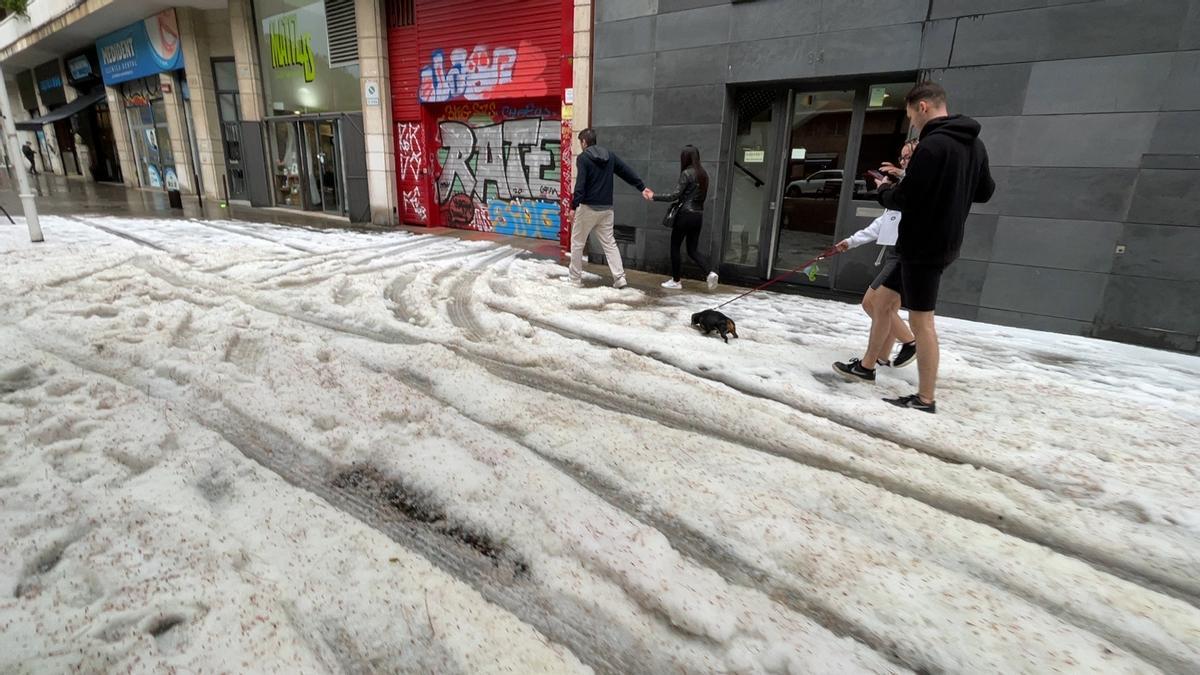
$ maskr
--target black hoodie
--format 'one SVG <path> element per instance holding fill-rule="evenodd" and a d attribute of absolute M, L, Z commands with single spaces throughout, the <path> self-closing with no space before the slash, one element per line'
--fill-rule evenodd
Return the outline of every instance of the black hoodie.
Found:
<path fill-rule="evenodd" d="M 635 172 L 616 155 L 605 148 L 597 145 L 588 146 L 576 159 L 576 181 L 572 199 L 572 208 L 577 208 L 581 205 L 587 205 L 598 208 L 610 208 L 613 204 L 613 177 L 614 173 L 641 192 L 646 186 Z"/>
<path fill-rule="evenodd" d="M 920 133 L 920 142 L 911 158 L 902 181 L 896 185 L 879 191 L 879 204 L 902 213 L 896 250 L 902 261 L 916 264 L 947 265 L 957 258 L 963 239 L 965 221 L 973 202 L 988 202 L 996 188 L 989 170 L 986 148 L 978 137 L 981 127 L 975 120 L 958 114 L 928 121 Z"/>

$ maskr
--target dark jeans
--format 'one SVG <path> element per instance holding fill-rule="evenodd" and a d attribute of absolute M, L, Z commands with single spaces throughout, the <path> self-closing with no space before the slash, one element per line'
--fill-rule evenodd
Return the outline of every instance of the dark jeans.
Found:
<path fill-rule="evenodd" d="M 682 211 L 677 214 L 672 230 L 671 245 L 671 255 L 672 275 L 674 280 L 679 281 L 682 262 L 682 257 L 680 251 L 680 244 L 686 242 L 688 255 L 701 269 L 704 275 L 712 271 L 707 260 L 702 257 L 698 251 L 698 243 L 702 228 L 702 213 L 687 211 Z"/>

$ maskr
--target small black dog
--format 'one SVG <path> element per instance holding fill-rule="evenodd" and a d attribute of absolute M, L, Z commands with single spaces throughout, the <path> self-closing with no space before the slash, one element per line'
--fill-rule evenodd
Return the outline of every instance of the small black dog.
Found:
<path fill-rule="evenodd" d="M 714 309 L 709 309 L 693 314 L 691 318 L 692 325 L 697 326 L 707 335 L 715 329 L 727 344 L 729 334 L 738 339 L 735 322 L 724 314 Z"/>

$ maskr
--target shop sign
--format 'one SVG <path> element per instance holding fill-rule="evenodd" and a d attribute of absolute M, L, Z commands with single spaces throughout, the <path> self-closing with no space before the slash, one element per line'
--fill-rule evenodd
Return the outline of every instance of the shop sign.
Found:
<path fill-rule="evenodd" d="M 63 87 L 63 81 L 58 61 L 57 59 L 36 66 L 34 72 L 37 88 L 43 104 L 48 108 L 64 105 L 67 101 Z"/>
<path fill-rule="evenodd" d="M 86 56 L 81 54 L 67 61 L 67 65 L 71 80 L 77 80 L 75 81 L 87 79 L 93 75 L 93 70 L 90 62 Z"/>
<path fill-rule="evenodd" d="M 266 21 L 266 32 L 269 38 L 271 47 L 271 69 L 276 69 L 297 67 L 301 69 L 304 81 L 310 83 L 314 81 L 316 74 L 312 31 L 309 25 L 312 21 L 306 21 L 302 26 L 301 21 L 307 19 L 312 12 L 300 10 L 271 18 Z M 322 11 L 320 18 L 324 23 L 323 8 L 317 5 Z"/>
<path fill-rule="evenodd" d="M 170 9 L 100 38 L 95 45 L 100 57 L 101 72 L 105 83 L 110 85 L 159 73 L 182 69 L 184 65 L 175 11 Z"/>

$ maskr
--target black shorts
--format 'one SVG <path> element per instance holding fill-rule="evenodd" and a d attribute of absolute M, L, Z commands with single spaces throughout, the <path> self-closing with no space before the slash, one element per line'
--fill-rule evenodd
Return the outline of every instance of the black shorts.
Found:
<path fill-rule="evenodd" d="M 934 311 L 938 295 L 940 280 L 945 267 L 941 265 L 907 263 L 900 260 L 883 281 L 882 285 L 900 294 L 903 307 L 911 311 Z"/>
<path fill-rule="evenodd" d="M 877 289 L 884 283 L 886 279 L 899 264 L 899 258 L 892 247 L 888 247 L 885 253 L 877 275 L 871 283 L 869 288 Z"/>

